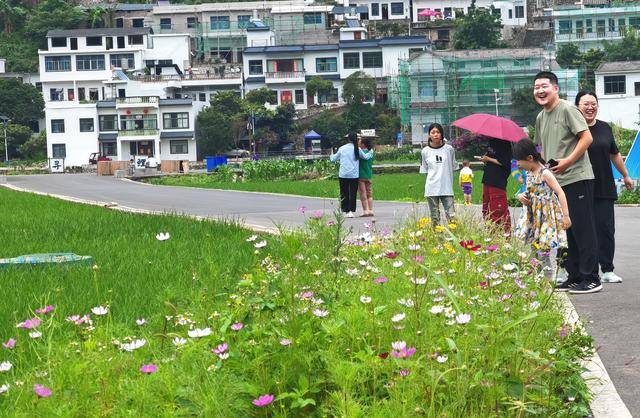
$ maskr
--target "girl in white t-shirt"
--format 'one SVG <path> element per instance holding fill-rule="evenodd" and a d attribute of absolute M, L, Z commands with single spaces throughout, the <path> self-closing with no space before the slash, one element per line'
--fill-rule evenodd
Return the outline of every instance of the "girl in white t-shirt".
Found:
<path fill-rule="evenodd" d="M 440 223 L 440 204 L 442 204 L 448 223 L 455 215 L 453 184 L 453 172 L 457 165 L 455 158 L 455 152 L 452 146 L 445 143 L 442 125 L 434 123 L 429 126 L 428 132 L 429 138 L 427 146 L 421 151 L 422 162 L 419 172 L 427 175 L 425 186 L 425 195 L 429 209 L 432 222 L 435 226 Z"/>

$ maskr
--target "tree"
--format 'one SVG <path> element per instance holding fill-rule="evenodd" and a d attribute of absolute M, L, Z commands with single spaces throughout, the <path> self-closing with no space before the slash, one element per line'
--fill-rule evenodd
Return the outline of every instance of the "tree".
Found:
<path fill-rule="evenodd" d="M 640 60 L 640 38 L 636 30 L 629 30 L 625 32 L 622 41 L 614 42 L 603 41 L 604 50 L 605 52 L 607 61 L 631 61 Z"/>
<path fill-rule="evenodd" d="M 328 95 L 334 88 L 333 84 L 330 80 L 326 80 L 319 76 L 315 76 L 306 83 L 306 91 L 309 96 L 315 96 L 316 94 L 321 95 Z"/>
<path fill-rule="evenodd" d="M 70 2 L 63 0 L 43 0 L 31 13 L 25 28 L 26 34 L 33 39 L 38 40 L 40 47 L 44 49 L 46 46 L 46 35 L 49 30 L 54 29 L 71 29 L 80 27 L 83 23 L 87 21 L 87 14 L 78 6 Z"/>
<path fill-rule="evenodd" d="M 107 12 L 102 6 L 96 6 L 88 10 L 88 22 L 91 28 L 101 28 L 105 26 L 105 17 L 107 16 Z"/>
<path fill-rule="evenodd" d="M 28 84 L 24 84 L 19 80 L 15 78 L 9 78 L 7 79 L 0 79 L 0 114 L 10 118 L 14 123 L 27 126 L 35 123 L 44 116 L 44 101 L 41 93 L 33 86 Z"/>
<path fill-rule="evenodd" d="M 375 117 L 375 127 L 378 138 L 378 142 L 382 144 L 395 144 L 396 140 L 396 133 L 400 131 L 401 120 L 399 116 L 386 111 L 382 111 Z"/>
<path fill-rule="evenodd" d="M 24 143 L 19 146 L 18 150 L 21 158 L 33 160 L 42 160 L 47 158 L 46 137 L 46 131 L 42 131 L 37 135 L 33 136 Z"/>
<path fill-rule="evenodd" d="M 289 139 L 289 135 L 294 129 L 294 118 L 296 114 L 295 107 L 292 103 L 288 103 L 280 106 L 276 109 L 276 113 L 269 124 L 269 128 L 275 133 L 276 133 L 281 141 L 286 141 Z"/>
<path fill-rule="evenodd" d="M 277 101 L 277 92 L 266 87 L 263 87 L 258 89 L 252 90 L 245 94 L 245 100 L 250 103 L 255 105 L 264 106 L 265 103 L 273 103 Z"/>
<path fill-rule="evenodd" d="M 227 116 L 217 111 L 215 107 L 211 106 L 199 113 L 197 117 L 198 151 L 201 156 L 212 155 L 231 149 L 233 145 L 232 124 L 232 120 Z"/>
<path fill-rule="evenodd" d="M 495 48 L 500 46 L 500 39 L 502 26 L 501 22 L 500 15 L 496 13 L 492 5 L 490 9 L 478 8 L 475 5 L 475 0 L 472 0 L 468 14 L 461 18 L 456 20 L 454 39 L 454 49 L 472 49 Z"/>
<path fill-rule="evenodd" d="M 606 60 L 606 55 L 605 51 L 598 49 L 590 49 L 582 54 L 582 67 L 584 71 L 582 79 L 580 81 L 580 85 L 581 89 L 591 90 L 595 90 L 595 72 L 602 62 Z"/>
<path fill-rule="evenodd" d="M 346 78 L 343 84 L 343 98 L 348 104 L 361 103 L 367 101 L 371 101 L 375 98 L 376 90 L 376 82 L 374 78 L 361 71 L 357 71 Z"/>
<path fill-rule="evenodd" d="M 343 115 L 346 127 L 349 132 L 356 132 L 362 129 L 376 129 L 376 124 L 377 108 L 367 103 L 355 103 L 350 105 Z"/>
<path fill-rule="evenodd" d="M 579 68 L 582 63 L 582 55 L 579 48 L 576 44 L 571 43 L 567 44 L 564 44 L 558 47 L 556 56 L 556 60 L 561 67 L 566 68 Z"/>
<path fill-rule="evenodd" d="M 311 124 L 311 129 L 321 135 L 326 142 L 326 146 L 334 147 L 340 145 L 344 142 L 344 137 L 348 131 L 344 119 L 332 109 L 325 109 L 320 114 Z"/>
<path fill-rule="evenodd" d="M 32 130 L 26 126 L 12 123 L 9 123 L 6 130 L 7 134 L 7 145 L 9 152 L 9 158 L 16 157 L 18 148 L 32 137 Z M 0 126 L 0 152 L 3 157 L 4 155 L 4 144 L 5 140 L 4 135 L 4 130 L 1 123 Z"/>
<path fill-rule="evenodd" d="M 233 91 L 221 91 L 216 93 L 210 101 L 211 106 L 209 107 L 215 109 L 222 114 L 229 116 L 244 112 L 246 108 L 244 101 Z"/>

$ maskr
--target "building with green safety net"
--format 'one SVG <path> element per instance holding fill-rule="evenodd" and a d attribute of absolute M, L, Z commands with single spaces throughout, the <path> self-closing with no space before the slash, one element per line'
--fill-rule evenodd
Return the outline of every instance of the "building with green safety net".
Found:
<path fill-rule="evenodd" d="M 522 106 L 516 97 L 533 98 L 526 90 L 532 88 L 534 74 L 545 69 L 556 72 L 560 81 L 561 92 L 571 99 L 578 91 L 578 71 L 561 69 L 545 50 L 538 48 L 471 50 L 457 51 L 426 51 L 399 62 L 399 75 L 388 80 L 389 105 L 398 110 L 406 137 L 411 136 L 412 145 L 426 143 L 426 130 L 429 124 L 437 122 L 445 126 L 447 135 L 451 138 L 456 136 L 450 123 L 460 118 L 475 113 L 497 114 L 513 120 L 524 126 L 531 122 L 533 113 L 530 106 Z M 514 99 L 518 105 L 514 107 Z"/>

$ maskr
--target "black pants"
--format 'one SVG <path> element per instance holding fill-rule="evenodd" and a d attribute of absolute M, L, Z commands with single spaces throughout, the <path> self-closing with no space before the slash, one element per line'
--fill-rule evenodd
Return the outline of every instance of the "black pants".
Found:
<path fill-rule="evenodd" d="M 614 206 L 615 200 L 611 199 L 604 199 L 594 198 L 594 205 L 595 224 L 598 243 L 598 260 L 603 273 L 611 272 L 615 269 L 613 263 L 615 248 L 615 223 Z"/>
<path fill-rule="evenodd" d="M 356 199 L 358 187 L 358 178 L 339 178 L 340 190 L 340 198 L 341 208 L 342 212 L 356 212 Z"/>
<path fill-rule="evenodd" d="M 569 213 L 573 226 L 567 230 L 568 245 L 567 254 L 564 264 L 570 280 L 575 281 L 589 280 L 594 281 L 599 281 L 598 267 L 598 247 L 593 206 L 593 180 L 577 181 L 562 187 L 568 201 Z"/>

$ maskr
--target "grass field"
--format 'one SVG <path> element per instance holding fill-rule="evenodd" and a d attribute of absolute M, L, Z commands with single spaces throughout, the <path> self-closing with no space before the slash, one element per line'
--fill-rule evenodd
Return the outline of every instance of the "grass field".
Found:
<path fill-rule="evenodd" d="M 591 351 L 590 337 L 566 324 L 540 272 L 539 263 L 522 243 L 507 241 L 471 219 L 433 231 L 426 219 L 413 221 L 396 233 L 373 231 L 355 239 L 347 239 L 340 219 L 308 218 L 308 229 L 295 234 L 257 236 L 236 226 L 190 220 L 173 216 L 144 216 L 71 203 L 0 189 L 0 228 L 4 235 L 0 258 L 43 252 L 70 252 L 93 256 L 95 265 L 71 268 L 27 268 L 0 270 L 0 416 L 84 417 L 92 416 L 319 417 L 437 417 L 536 416 L 578 417 L 586 415 L 589 396 L 580 375 L 580 361 Z M 155 237 L 160 232 L 169 232 L 170 238 L 162 242 Z"/>
<path fill-rule="evenodd" d="M 292 194 L 321 197 L 337 197 L 339 192 L 338 181 L 334 179 L 326 180 L 285 180 L 234 182 L 217 181 L 216 176 L 202 175 L 166 177 L 147 180 L 151 183 L 161 185 L 174 185 L 179 186 L 266 192 Z M 417 174 L 388 174 L 374 175 L 373 184 L 374 200 L 415 201 L 424 201 L 424 193 L 425 175 Z M 473 203 L 482 203 L 482 172 L 475 171 L 473 197 Z M 458 175 L 456 171 L 454 182 L 454 192 L 457 201 L 462 201 L 462 192 L 458 184 Z M 517 188 L 514 182 L 510 177 L 508 196 L 513 196 Z"/>

